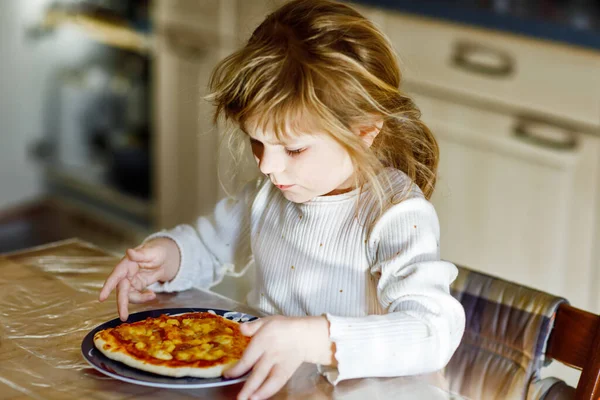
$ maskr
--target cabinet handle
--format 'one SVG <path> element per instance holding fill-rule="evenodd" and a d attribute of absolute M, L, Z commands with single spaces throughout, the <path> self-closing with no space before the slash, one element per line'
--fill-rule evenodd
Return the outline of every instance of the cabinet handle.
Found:
<path fill-rule="evenodd" d="M 164 31 L 164 35 L 168 48 L 172 50 L 176 55 L 182 58 L 193 62 L 197 62 L 205 57 L 207 51 L 206 47 L 199 45 L 204 42 L 197 34 L 184 31 L 185 30 L 170 28 L 166 28 Z"/>
<path fill-rule="evenodd" d="M 519 116 L 517 122 L 513 129 L 513 135 L 516 139 L 538 146 L 554 150 L 565 151 L 569 151 L 574 149 L 578 146 L 577 134 L 571 128 L 553 123 L 537 117 Z"/>
<path fill-rule="evenodd" d="M 479 44 L 465 41 L 458 41 L 454 46 L 452 57 L 452 64 L 457 67 L 468 71 L 492 77 L 500 77 L 504 78 L 509 77 L 514 73 L 515 67 L 514 59 L 511 55 L 504 51 Z"/>

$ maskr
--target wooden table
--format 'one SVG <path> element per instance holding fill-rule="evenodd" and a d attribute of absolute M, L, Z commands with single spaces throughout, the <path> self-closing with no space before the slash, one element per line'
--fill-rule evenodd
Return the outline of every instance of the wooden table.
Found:
<path fill-rule="evenodd" d="M 96 298 L 104 280 L 120 257 L 88 243 L 75 239 L 0 256 L 0 399 L 77 399 L 82 398 L 97 399 L 162 398 L 175 399 L 190 398 L 219 400 L 235 398 L 242 384 L 206 389 L 181 390 L 159 389 L 122 382 L 105 376 L 90 367 L 82 357 L 80 348 L 83 337 L 92 329 L 104 322 L 116 318 L 116 304 L 114 298 L 101 304 Z M 443 390 L 444 382 L 440 375 L 396 378 L 361 379 L 344 381 L 334 387 L 320 376 L 313 365 L 304 364 L 275 399 L 455 399 L 459 397 Z M 218 308 L 257 314 L 255 310 L 213 292 L 194 289 L 174 294 L 159 294 L 154 301 L 141 305 L 132 305 L 131 312 L 162 308 L 189 307 Z"/>

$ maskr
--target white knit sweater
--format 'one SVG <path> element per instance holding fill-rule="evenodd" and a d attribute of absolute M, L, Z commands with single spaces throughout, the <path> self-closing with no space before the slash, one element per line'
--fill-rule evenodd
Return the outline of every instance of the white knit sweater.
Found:
<path fill-rule="evenodd" d="M 248 304 L 266 313 L 290 316 L 326 315 L 330 323 L 330 339 L 335 342 L 338 367 L 320 369 L 332 383 L 358 377 L 414 375 L 438 370 L 444 367 L 458 346 L 464 330 L 465 320 L 463 306 L 449 294 L 449 286 L 458 273 L 455 265 L 439 259 L 439 223 L 434 209 L 414 184 L 408 198 L 391 206 L 380 216 L 376 211 L 377 200 L 369 187 L 361 193 L 357 190 L 345 194 L 318 197 L 302 205 L 288 201 L 267 178 L 247 185 L 238 197 L 220 200 L 211 216 L 199 218 L 194 225 L 181 225 L 169 231 L 160 232 L 150 237 L 169 237 L 178 244 L 181 255 L 180 271 L 172 281 L 150 286 L 154 291 L 181 291 L 192 287 L 207 288 L 229 273 L 254 261 L 255 285 L 248 297 Z M 395 201 L 410 182 L 408 177 L 398 170 L 386 169 L 383 174 L 392 182 L 386 193 L 386 199 Z M 357 215 L 357 204 L 361 205 Z"/>

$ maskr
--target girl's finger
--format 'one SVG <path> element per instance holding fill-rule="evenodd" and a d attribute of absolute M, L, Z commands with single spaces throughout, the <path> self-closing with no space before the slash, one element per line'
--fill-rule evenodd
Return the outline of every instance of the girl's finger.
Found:
<path fill-rule="evenodd" d="M 131 261 L 124 257 L 115 267 L 109 276 L 106 280 L 100 292 L 99 296 L 99 300 L 102 301 L 106 300 L 112 291 L 117 287 L 118 283 L 122 280 L 127 276 Z"/>
<path fill-rule="evenodd" d="M 128 317 L 128 305 L 130 286 L 130 282 L 126 279 L 122 279 L 117 286 L 117 299 L 119 316 L 122 321 L 126 321 Z"/>
<path fill-rule="evenodd" d="M 136 290 L 130 290 L 129 295 L 129 302 L 136 304 L 150 301 L 156 298 L 156 294 L 152 291 L 150 290 L 146 290 L 141 292 Z"/>
<path fill-rule="evenodd" d="M 291 373 L 285 372 L 285 370 L 278 366 L 274 366 L 271 370 L 269 375 L 266 380 L 258 390 L 257 390 L 250 396 L 250 400 L 258 400 L 267 399 L 271 397 L 277 393 L 287 382 L 291 378 L 293 371 Z"/>
<path fill-rule="evenodd" d="M 162 274 L 162 270 L 158 269 L 153 270 L 140 271 L 135 275 L 131 278 L 129 278 L 130 283 L 132 287 L 136 289 L 137 291 L 142 292 L 150 285 L 158 281 Z"/>
<path fill-rule="evenodd" d="M 259 319 L 254 321 L 241 324 L 240 329 L 241 333 L 245 336 L 250 337 L 254 336 L 257 331 L 262 327 L 265 322 L 265 319 Z"/>
<path fill-rule="evenodd" d="M 250 376 L 244 385 L 237 398 L 239 400 L 247 400 L 263 383 L 269 374 L 274 365 L 265 357 L 261 357 L 261 359 L 256 363 Z"/>
<path fill-rule="evenodd" d="M 155 261 L 151 262 L 138 262 L 137 265 L 138 265 L 140 269 L 156 269 L 157 267 L 157 262 L 153 262 Z"/>
<path fill-rule="evenodd" d="M 133 277 L 129 278 L 129 281 L 132 288 L 139 292 L 143 292 L 146 288 L 148 285 L 147 279 L 143 275 L 138 272 Z"/>
<path fill-rule="evenodd" d="M 241 359 L 234 365 L 223 373 L 226 378 L 239 377 L 247 372 L 256 364 L 263 354 L 264 350 L 260 343 L 255 340 L 252 340 L 244 352 Z"/>
<path fill-rule="evenodd" d="M 155 264 L 161 257 L 163 250 L 159 247 L 143 247 L 138 249 L 128 249 L 126 252 L 128 258 L 132 261 L 139 263 L 146 263 Z"/>

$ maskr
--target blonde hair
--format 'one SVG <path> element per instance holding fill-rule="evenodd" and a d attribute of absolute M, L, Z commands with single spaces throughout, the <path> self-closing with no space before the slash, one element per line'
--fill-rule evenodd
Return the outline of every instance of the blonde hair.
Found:
<path fill-rule="evenodd" d="M 357 187 L 369 182 L 373 184 L 382 210 L 384 206 L 384 189 L 377 176 L 382 167 L 393 167 L 404 171 L 429 199 L 435 187 L 439 151 L 435 138 L 420 118 L 420 112 L 411 99 L 400 91 L 401 75 L 395 51 L 386 36 L 367 19 L 350 6 L 327 0 L 294 0 L 282 6 L 271 14 L 256 28 L 246 44 L 217 65 L 211 77 L 209 99 L 215 104 L 214 123 L 221 117 L 244 130 L 249 121 L 264 131 L 270 127 L 279 140 L 294 133 L 285 129 L 300 130 L 307 121 L 313 121 L 315 127 L 327 133 L 347 151 L 354 165 Z M 355 132 L 357 127 L 373 127 L 378 122 L 384 121 L 381 129 L 369 149 Z"/>

